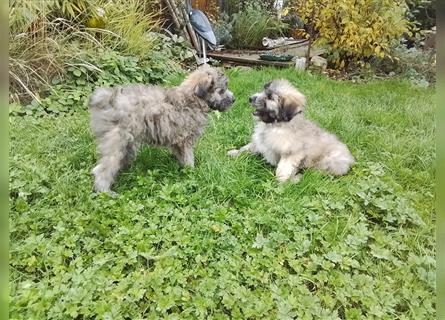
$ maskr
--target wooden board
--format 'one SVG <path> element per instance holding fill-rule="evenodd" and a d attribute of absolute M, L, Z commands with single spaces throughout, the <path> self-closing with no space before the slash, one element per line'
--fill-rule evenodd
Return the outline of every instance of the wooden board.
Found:
<path fill-rule="evenodd" d="M 212 51 L 208 53 L 208 56 L 218 60 L 232 62 L 236 64 L 245 65 L 267 65 L 281 67 L 291 67 L 295 65 L 294 61 L 285 62 L 273 61 L 266 61 L 260 59 L 260 54 L 264 54 L 264 51 L 240 50 L 225 50 L 223 51 Z M 307 43 L 303 43 L 305 44 L 294 45 L 278 48 L 267 52 L 273 52 L 279 54 L 291 54 L 295 56 L 302 57 L 306 56 L 307 48 Z M 311 50 L 311 57 L 324 53 L 324 49 L 313 47 Z"/>
<path fill-rule="evenodd" d="M 273 61 L 260 60 L 259 54 L 233 54 L 218 52 L 210 52 L 206 55 L 218 60 L 230 62 L 234 62 L 238 64 L 245 65 L 268 65 L 280 67 L 290 67 L 296 63 L 292 61 L 287 62 Z"/>
<path fill-rule="evenodd" d="M 287 40 L 285 44 L 283 44 L 273 47 L 266 47 L 262 46 L 261 48 L 258 48 L 258 50 L 277 50 L 284 47 L 286 48 L 290 48 L 303 46 L 307 44 L 308 42 L 308 40 L 304 39 L 295 39 L 297 40 L 288 41 Z"/>

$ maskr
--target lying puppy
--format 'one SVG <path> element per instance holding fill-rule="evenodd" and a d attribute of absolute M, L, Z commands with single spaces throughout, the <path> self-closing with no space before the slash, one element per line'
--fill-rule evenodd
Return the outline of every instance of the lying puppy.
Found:
<path fill-rule="evenodd" d="M 94 190 L 98 192 L 108 192 L 119 170 L 134 157 L 139 147 L 143 144 L 168 147 L 182 166 L 194 166 L 194 158 L 193 149 L 195 142 L 201 135 L 209 114 L 211 110 L 226 111 L 233 103 L 235 99 L 233 94 L 228 89 L 228 81 L 226 77 L 215 69 L 204 65 L 189 75 L 180 86 L 173 88 L 164 88 L 157 86 L 136 85 L 120 86 L 112 88 L 99 88 L 94 91 L 89 101 L 91 116 L 91 126 L 97 141 L 99 157 L 98 163 L 92 172 L 95 177 Z"/>
<path fill-rule="evenodd" d="M 297 173 L 304 168 L 316 168 L 335 175 L 343 175 L 347 173 L 354 162 L 354 158 L 345 144 L 339 141 L 336 136 L 325 131 L 304 117 L 303 110 L 305 103 L 305 97 L 286 80 L 274 80 L 264 86 L 264 91 L 253 95 L 248 99 L 255 109 L 253 115 L 257 122 L 252 138 L 252 142 L 238 150 L 232 150 L 227 153 L 231 156 L 236 156 L 245 151 L 261 154 L 271 165 L 277 166 L 276 177 L 279 181 L 291 180 L 295 182 L 299 181 L 302 175 Z"/>

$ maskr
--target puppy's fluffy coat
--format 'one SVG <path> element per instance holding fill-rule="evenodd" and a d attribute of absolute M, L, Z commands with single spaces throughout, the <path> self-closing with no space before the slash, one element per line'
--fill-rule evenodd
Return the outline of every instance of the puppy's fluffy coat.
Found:
<path fill-rule="evenodd" d="M 305 103 L 305 97 L 286 80 L 274 80 L 264 86 L 264 91 L 255 94 L 248 99 L 255 109 L 253 114 L 257 123 L 250 143 L 238 150 L 232 150 L 227 153 L 231 156 L 236 156 L 245 151 L 261 154 L 271 165 L 277 166 L 276 177 L 279 181 L 291 180 L 297 183 L 302 175 L 297 173 L 304 168 L 314 168 L 323 170 L 334 175 L 343 175 L 347 173 L 354 162 L 354 158 L 346 146 L 334 135 L 325 131 L 304 117 L 303 110 Z"/>
<path fill-rule="evenodd" d="M 208 113 L 212 110 L 226 111 L 234 101 L 234 97 L 227 87 L 227 79 L 222 73 L 206 65 L 199 68 L 188 76 L 180 86 L 173 88 L 164 88 L 157 86 L 136 85 L 120 86 L 112 88 L 99 88 L 95 90 L 90 98 L 91 126 L 97 141 L 99 157 L 98 163 L 92 171 L 95 177 L 94 190 L 100 192 L 109 192 L 117 172 L 133 158 L 141 144 L 147 144 L 168 147 L 181 165 L 194 166 L 193 145 L 202 133 L 208 117 Z"/>

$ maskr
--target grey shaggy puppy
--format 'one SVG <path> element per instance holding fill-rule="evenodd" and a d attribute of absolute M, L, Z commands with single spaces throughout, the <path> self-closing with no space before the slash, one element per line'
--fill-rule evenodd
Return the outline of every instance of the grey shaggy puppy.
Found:
<path fill-rule="evenodd" d="M 189 75 L 177 88 L 164 88 L 157 86 L 138 85 L 118 86 L 111 88 L 97 88 L 90 97 L 89 103 L 91 115 L 91 127 L 96 138 L 99 156 L 98 163 L 92 171 L 95 177 L 94 190 L 98 192 L 109 192 L 117 174 L 122 167 L 128 164 L 142 144 L 168 147 L 182 166 L 194 166 L 193 148 L 196 141 L 201 135 L 209 114 L 211 110 L 225 111 L 232 105 L 235 99 L 233 94 L 228 89 L 228 79 L 219 71 L 205 64 Z"/>
<path fill-rule="evenodd" d="M 255 94 L 248 99 L 255 109 L 253 114 L 257 123 L 250 143 L 238 150 L 232 150 L 227 153 L 231 156 L 236 156 L 245 151 L 261 154 L 270 164 L 277 167 L 276 178 L 280 181 L 292 180 L 297 183 L 301 177 L 300 170 L 304 168 L 316 168 L 337 176 L 346 174 L 354 162 L 354 158 L 346 146 L 334 135 L 324 130 L 304 117 L 303 110 L 305 103 L 305 96 L 301 93 L 286 80 L 274 80 L 264 86 L 264 91 Z"/>

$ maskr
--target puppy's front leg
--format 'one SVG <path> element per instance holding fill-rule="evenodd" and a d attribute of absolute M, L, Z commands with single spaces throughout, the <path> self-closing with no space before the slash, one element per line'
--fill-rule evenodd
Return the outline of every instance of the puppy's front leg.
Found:
<path fill-rule="evenodd" d="M 235 149 L 228 151 L 227 155 L 234 157 L 236 157 L 240 155 L 241 153 L 246 152 L 248 151 L 252 153 L 256 153 L 255 148 L 253 144 L 254 143 L 250 143 L 240 148 L 239 150 Z"/>
<path fill-rule="evenodd" d="M 174 146 L 171 148 L 172 152 L 177 159 L 181 166 L 185 166 L 194 167 L 194 160 L 193 147 L 191 146 L 187 146 L 183 145 L 185 146 Z"/>
<path fill-rule="evenodd" d="M 283 182 L 288 180 L 292 180 L 292 182 L 296 183 L 300 180 L 301 176 L 301 174 L 296 174 L 300 164 L 301 160 L 300 158 L 291 157 L 287 157 L 285 158 L 281 158 L 277 166 L 276 175 L 276 177 L 279 182 Z"/>

